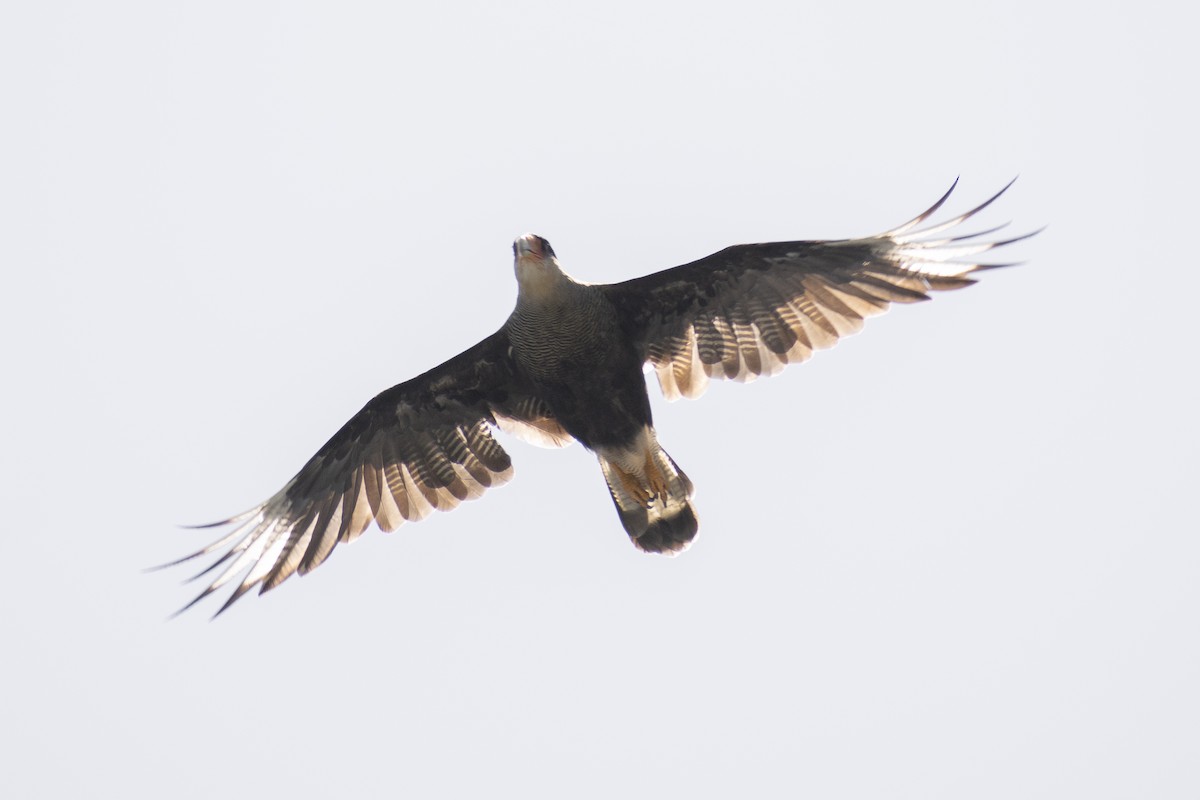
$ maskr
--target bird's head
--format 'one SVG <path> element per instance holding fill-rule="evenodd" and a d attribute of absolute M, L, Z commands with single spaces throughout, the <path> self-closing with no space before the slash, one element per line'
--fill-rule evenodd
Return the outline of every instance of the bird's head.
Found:
<path fill-rule="evenodd" d="M 524 298 L 530 300 L 544 299 L 552 296 L 569 279 L 560 268 L 550 243 L 544 238 L 534 234 L 526 234 L 513 241 L 514 268 L 519 287 L 519 294 Z"/>
<path fill-rule="evenodd" d="M 519 261 L 523 258 L 538 260 L 549 258 L 554 260 L 555 254 L 548 240 L 535 234 L 526 234 L 517 238 L 513 243 L 514 256 Z"/>

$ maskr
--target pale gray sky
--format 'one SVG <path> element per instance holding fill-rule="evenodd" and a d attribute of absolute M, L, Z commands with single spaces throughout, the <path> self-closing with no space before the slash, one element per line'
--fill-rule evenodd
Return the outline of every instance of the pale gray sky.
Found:
<path fill-rule="evenodd" d="M 1194 798 L 1200 791 L 1200 616 L 1194 303 L 1200 284 L 1188 239 L 1196 214 L 1194 52 L 1181 23 L 1145 4 L 898 4 L 512 4 L 44 2 L 7 5 L 0 14 L 0 267 L 3 271 L 5 571 L 0 620 L 0 795 L 7 797 L 447 797 Z M 683 263 L 735 242 L 868 235 L 908 219 L 963 175 L 951 213 L 985 198 L 1018 172 L 1022 179 L 980 222 L 1049 229 L 1013 254 L 1030 262 L 918 307 L 900 307 L 806 365 L 752 385 L 715 385 L 701 401 L 654 405 L 662 442 L 695 482 L 702 532 L 691 551 L 673 561 L 636 553 L 621 529 L 593 458 L 579 447 L 550 452 L 505 439 L 518 469 L 514 483 L 456 511 L 340 548 L 319 571 L 208 622 L 216 602 L 164 623 L 194 593 L 186 570 L 139 574 L 209 541 L 174 525 L 226 517 L 266 498 L 374 393 L 433 366 L 496 329 L 515 297 L 509 242 L 527 230 L 545 235 L 577 278 L 608 282 Z"/>

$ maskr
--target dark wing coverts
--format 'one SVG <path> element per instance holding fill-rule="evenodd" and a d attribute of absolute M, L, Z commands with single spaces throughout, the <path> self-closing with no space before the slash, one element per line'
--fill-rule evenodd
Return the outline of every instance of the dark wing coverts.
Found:
<path fill-rule="evenodd" d="M 877 236 L 850 240 L 782 242 L 733 246 L 692 263 L 607 287 L 611 301 L 622 311 L 627 331 L 656 370 L 665 397 L 699 397 L 711 377 L 745 381 L 779 372 L 786 364 L 806 361 L 815 350 L 832 346 L 840 337 L 861 330 L 864 318 L 884 312 L 892 302 L 909 303 L 928 299 L 928 292 L 961 288 L 974 283 L 969 273 L 1005 265 L 976 263 L 971 257 L 1026 237 L 995 241 L 977 241 L 996 229 L 938 239 L 928 238 L 957 226 L 997 199 L 1004 190 L 974 209 L 945 223 L 919 228 L 949 198 L 954 186 L 933 207 L 904 225 Z"/>
<path fill-rule="evenodd" d="M 348 421 L 277 494 L 251 511 L 208 527 L 233 524 L 237 527 L 215 543 L 174 563 L 229 548 L 202 576 L 224 565 L 224 569 L 186 609 L 245 571 L 245 576 L 219 613 L 256 585 L 265 593 L 298 571 L 303 574 L 321 564 L 339 542 L 349 542 L 361 535 L 374 520 L 383 531 L 392 531 L 404 522 L 422 519 L 434 510 L 447 510 L 511 479 L 511 459 L 491 435 L 491 426 L 500 426 L 544 443 L 564 444 L 569 441 L 541 403 L 525 390 L 511 366 L 506 333 L 502 330 L 425 374 L 382 392 Z"/>

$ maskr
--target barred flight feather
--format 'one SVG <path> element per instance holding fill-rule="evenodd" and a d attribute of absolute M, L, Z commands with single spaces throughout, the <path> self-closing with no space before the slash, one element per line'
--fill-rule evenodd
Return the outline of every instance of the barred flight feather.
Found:
<path fill-rule="evenodd" d="M 693 379 L 695 374 L 744 382 L 779 372 L 784 365 L 805 361 L 814 350 L 830 348 L 841 338 L 860 331 L 866 318 L 884 312 L 891 304 L 927 301 L 930 292 L 959 289 L 975 283 L 971 273 L 1007 265 L 976 262 L 973 257 L 1025 239 L 1034 234 L 991 241 L 977 240 L 1006 226 L 937 239 L 929 237 L 954 229 L 994 202 L 1009 186 L 975 208 L 944 223 L 921 227 L 942 206 L 954 189 L 953 185 L 931 208 L 896 229 L 864 239 L 737 245 L 686 265 L 604 288 L 615 306 L 638 321 L 641 350 L 657 374 L 664 396 L 671 400 L 702 395 L 706 382 Z"/>
<path fill-rule="evenodd" d="M 325 561 L 339 543 L 353 542 L 373 524 L 390 532 L 405 522 L 421 520 L 435 510 L 447 511 L 512 478 L 511 459 L 490 433 L 500 416 L 516 425 L 537 427 L 552 436 L 562 432 L 536 397 L 523 394 L 519 378 L 512 376 L 503 354 L 508 345 L 502 331 L 427 374 L 381 394 L 350 420 L 279 493 L 253 510 L 215 525 L 232 525 L 234 529 L 214 543 L 166 566 L 225 551 L 193 580 L 221 570 L 185 609 L 242 576 L 218 615 L 249 590 L 270 591 L 292 575 L 309 573 Z"/>

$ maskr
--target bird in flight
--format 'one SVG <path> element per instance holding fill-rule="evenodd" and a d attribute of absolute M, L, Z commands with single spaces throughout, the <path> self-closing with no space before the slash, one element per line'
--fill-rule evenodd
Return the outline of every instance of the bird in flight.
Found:
<path fill-rule="evenodd" d="M 928 300 L 928 292 L 958 289 L 974 283 L 973 273 L 1006 265 L 975 261 L 981 253 L 1030 237 L 988 238 L 1002 227 L 960 235 L 956 228 L 995 201 L 1009 186 L 970 211 L 938 224 L 926 224 L 955 190 L 953 185 L 931 208 L 896 229 L 859 239 L 798 241 L 735 245 L 691 263 L 616 284 L 587 284 L 565 274 L 548 240 L 528 233 L 512 243 L 518 292 L 515 309 L 498 331 L 445 363 L 379 394 L 354 416 L 272 497 L 241 515 L 202 528 L 232 528 L 213 544 L 163 567 L 223 551 L 198 577 L 216 573 L 207 587 L 184 610 L 241 576 L 218 615 L 255 586 L 266 593 L 297 572 L 305 574 L 323 563 L 338 543 L 351 542 L 374 524 L 384 531 L 454 507 L 508 481 L 513 473 L 509 455 L 492 436 L 495 428 L 542 446 L 559 447 L 576 440 L 595 454 L 620 520 L 635 547 L 647 553 L 678 554 L 691 545 L 698 528 L 691 480 L 659 444 L 652 421 L 644 368 L 653 367 L 666 399 L 699 397 L 711 378 L 743 381 L 774 374 L 861 329 L 865 318 L 884 312 L 892 304 Z"/>

